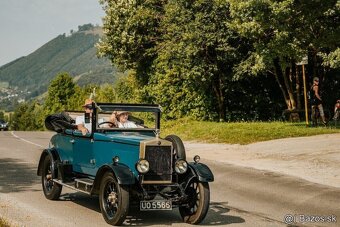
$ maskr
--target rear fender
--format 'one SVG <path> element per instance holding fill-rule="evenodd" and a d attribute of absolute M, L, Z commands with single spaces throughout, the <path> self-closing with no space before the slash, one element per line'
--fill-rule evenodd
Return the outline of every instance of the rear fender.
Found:
<path fill-rule="evenodd" d="M 117 163 L 119 164 L 111 164 L 105 165 L 99 168 L 96 175 L 94 182 L 94 186 L 92 190 L 91 194 L 98 194 L 102 177 L 103 177 L 106 172 L 112 172 L 120 185 L 131 185 L 135 184 L 135 179 L 134 175 L 130 169 L 130 168 L 125 165 L 121 164 Z"/>
<path fill-rule="evenodd" d="M 49 155 L 51 157 L 52 163 L 52 176 L 55 180 L 57 177 L 57 164 L 60 160 L 60 158 L 56 150 L 54 149 L 47 149 L 43 150 L 42 154 L 41 154 L 38 166 L 37 173 L 38 176 L 41 176 L 42 172 L 42 168 L 43 164 L 44 161 L 46 156 Z"/>
<path fill-rule="evenodd" d="M 198 163 L 190 162 L 192 163 L 187 163 L 189 164 L 189 168 L 193 171 L 190 171 L 197 177 L 198 181 L 203 182 L 213 182 L 214 180 L 214 176 L 212 172 L 207 165 L 206 165 L 202 163 Z"/>

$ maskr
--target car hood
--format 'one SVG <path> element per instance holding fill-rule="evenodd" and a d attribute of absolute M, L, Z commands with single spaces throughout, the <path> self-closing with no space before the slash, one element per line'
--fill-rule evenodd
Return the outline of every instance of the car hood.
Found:
<path fill-rule="evenodd" d="M 122 133 L 110 134 L 94 133 L 94 139 L 96 140 L 105 141 L 109 141 L 123 143 L 138 145 L 140 144 L 140 141 L 154 139 L 155 137 L 156 136 L 146 135 L 134 132 L 124 132 Z"/>

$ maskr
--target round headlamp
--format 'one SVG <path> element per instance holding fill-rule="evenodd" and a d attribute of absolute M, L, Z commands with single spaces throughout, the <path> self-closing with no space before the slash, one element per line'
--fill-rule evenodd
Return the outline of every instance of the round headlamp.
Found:
<path fill-rule="evenodd" d="M 186 161 L 181 159 L 180 159 L 176 161 L 175 165 L 175 169 L 176 173 L 181 174 L 185 173 L 187 171 L 188 165 Z"/>
<path fill-rule="evenodd" d="M 137 163 L 136 166 L 137 170 L 139 173 L 144 174 L 148 172 L 149 170 L 149 163 L 148 161 L 144 159 L 140 159 Z"/>

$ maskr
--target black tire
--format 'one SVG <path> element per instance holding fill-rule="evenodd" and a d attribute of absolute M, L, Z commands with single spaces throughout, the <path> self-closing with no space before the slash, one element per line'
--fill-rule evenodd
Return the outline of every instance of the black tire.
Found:
<path fill-rule="evenodd" d="M 173 146 L 174 153 L 176 157 L 176 159 L 181 159 L 186 160 L 186 154 L 184 145 L 182 141 L 178 136 L 174 135 L 169 135 L 165 137 L 165 140 L 172 142 Z"/>
<path fill-rule="evenodd" d="M 62 185 L 56 184 L 58 183 L 53 182 L 52 169 L 52 161 L 50 155 L 46 155 L 43 162 L 42 171 L 42 186 L 45 197 L 50 200 L 55 200 L 59 199 L 62 189 Z"/>
<path fill-rule="evenodd" d="M 106 222 L 111 225 L 117 225 L 115 226 L 121 225 L 124 221 L 128 212 L 129 208 L 129 193 L 127 189 L 123 186 L 118 184 L 118 183 L 112 172 L 107 172 L 103 177 L 100 184 L 99 199 L 100 206 L 101 212 Z"/>
<path fill-rule="evenodd" d="M 188 202 L 189 202 L 188 206 L 183 206 L 179 207 L 180 214 L 184 222 L 191 224 L 198 224 L 202 222 L 208 212 L 210 200 L 210 195 L 209 184 L 206 182 L 198 182 L 197 179 L 193 179 L 188 186 L 185 191 L 188 197 Z"/>

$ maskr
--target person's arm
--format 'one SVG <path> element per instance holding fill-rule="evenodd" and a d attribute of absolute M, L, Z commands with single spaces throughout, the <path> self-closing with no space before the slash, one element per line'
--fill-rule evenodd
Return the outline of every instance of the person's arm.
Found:
<path fill-rule="evenodd" d="M 321 102 L 322 100 L 319 94 L 319 90 L 318 87 L 320 86 L 314 86 L 313 91 L 314 89 L 315 95 Z"/>
<path fill-rule="evenodd" d="M 87 128 L 82 124 L 78 124 L 77 126 L 78 127 L 76 128 L 82 132 L 82 136 L 83 134 L 84 136 L 89 132 Z"/>
<path fill-rule="evenodd" d="M 334 107 L 334 114 L 339 108 L 340 110 L 340 103 L 337 101 Z"/>
<path fill-rule="evenodd" d="M 76 117 L 76 121 L 75 123 L 77 127 L 77 130 L 80 130 L 82 133 L 82 135 L 85 135 L 89 132 L 87 128 L 84 126 L 84 122 L 81 116 L 77 116 L 79 117 Z"/>

